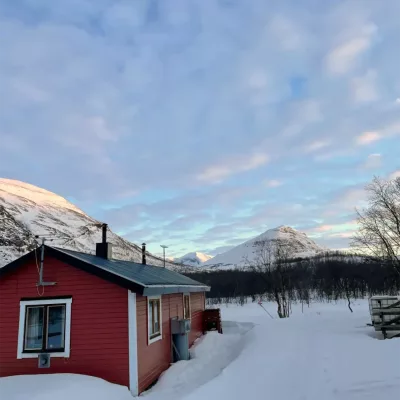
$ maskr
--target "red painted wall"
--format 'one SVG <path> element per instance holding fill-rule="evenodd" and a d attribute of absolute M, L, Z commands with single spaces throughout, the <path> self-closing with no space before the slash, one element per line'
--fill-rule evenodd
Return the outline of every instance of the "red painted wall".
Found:
<path fill-rule="evenodd" d="M 148 345 L 148 335 L 147 298 L 137 294 L 137 315 L 138 337 L 138 353 L 139 393 L 148 388 L 159 376 L 163 372 L 170 366 L 172 357 L 170 320 L 174 317 L 183 318 L 183 293 L 177 294 L 163 295 L 161 300 L 162 304 L 162 339 Z M 202 333 L 202 322 L 204 306 L 204 293 L 191 293 L 192 330 L 189 336 L 190 346 Z"/>
<path fill-rule="evenodd" d="M 96 376 L 121 385 L 129 386 L 128 331 L 128 297 L 127 290 L 104 280 L 54 259 L 45 257 L 44 277 L 45 281 L 56 281 L 58 285 L 45 288 L 44 296 L 60 296 L 71 295 L 73 299 L 71 313 L 71 355 L 69 359 L 59 358 L 52 358 L 50 369 L 37 369 L 37 359 L 17 359 L 17 349 L 19 318 L 19 305 L 21 297 L 38 297 L 36 285 L 38 278 L 37 268 L 34 260 L 26 265 L 21 267 L 12 274 L 4 277 L 0 280 L 0 376 L 6 376 L 24 374 L 53 373 L 78 373 Z"/>

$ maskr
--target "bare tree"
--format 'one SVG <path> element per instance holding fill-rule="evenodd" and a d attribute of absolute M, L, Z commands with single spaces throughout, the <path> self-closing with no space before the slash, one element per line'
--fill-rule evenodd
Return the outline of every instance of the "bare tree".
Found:
<path fill-rule="evenodd" d="M 277 313 L 280 318 L 285 318 L 289 317 L 291 310 L 290 279 L 290 273 L 288 273 L 289 265 L 288 261 L 291 257 L 293 253 L 292 248 L 289 241 L 283 240 L 260 240 L 254 243 L 256 256 L 252 264 L 253 269 L 259 273 L 266 285 L 266 292 L 272 293 L 274 300 L 277 304 Z"/>
<path fill-rule="evenodd" d="M 278 315 L 282 318 L 286 318 L 290 316 L 291 311 L 292 293 L 291 295 L 290 268 L 291 265 L 289 261 L 293 256 L 293 249 L 290 241 L 279 239 L 281 240 L 276 240 L 274 248 L 274 260 L 275 270 L 274 276 L 275 278 L 273 282 L 279 293 L 280 299 L 278 306 L 281 304 L 281 309 L 279 313 L 279 306 L 278 308 Z"/>
<path fill-rule="evenodd" d="M 359 228 L 352 241 L 352 246 L 357 248 L 374 256 L 382 259 L 392 264 L 400 275 L 400 178 L 390 180 L 386 180 L 375 177 L 372 182 L 366 188 L 368 195 L 368 206 L 363 210 L 357 210 Z"/>

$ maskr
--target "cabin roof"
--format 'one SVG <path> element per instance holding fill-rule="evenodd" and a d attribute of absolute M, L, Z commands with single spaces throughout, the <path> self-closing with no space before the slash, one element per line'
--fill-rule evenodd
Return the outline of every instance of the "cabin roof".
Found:
<path fill-rule="evenodd" d="M 45 245 L 44 269 L 46 270 L 46 255 L 51 256 L 70 265 L 81 269 L 136 292 L 145 296 L 152 295 L 185 292 L 195 292 L 210 291 L 209 287 L 184 275 L 166 268 L 145 264 L 140 264 L 135 262 L 113 259 L 107 259 L 94 255 Z M 33 256 L 39 258 L 40 248 L 38 248 L 17 259 L 0 269 L 0 278 L 7 273 L 10 272 L 24 264 Z"/>

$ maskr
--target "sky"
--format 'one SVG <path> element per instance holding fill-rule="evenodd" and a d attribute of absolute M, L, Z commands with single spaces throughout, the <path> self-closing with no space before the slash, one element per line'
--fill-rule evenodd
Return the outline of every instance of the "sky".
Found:
<path fill-rule="evenodd" d="M 305 232 L 321 245 L 337 249 L 346 248 L 356 227 L 355 208 L 365 206 L 365 186 L 375 175 L 387 178 L 400 175 L 400 0 L 331 1 L 309 0 L 62 0 L 0 0 L 0 176 L 28 182 L 64 196 L 95 218 L 108 223 L 115 232 L 136 243 L 147 242 L 150 251 L 161 253 L 160 244 L 168 245 L 168 255 L 182 255 L 192 250 L 215 254 L 275 226 L 288 225 Z"/>

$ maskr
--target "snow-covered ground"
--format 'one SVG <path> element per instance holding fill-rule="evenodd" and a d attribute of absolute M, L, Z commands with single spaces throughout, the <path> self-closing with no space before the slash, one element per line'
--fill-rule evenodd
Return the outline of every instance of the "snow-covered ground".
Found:
<path fill-rule="evenodd" d="M 367 300 L 360 300 L 353 303 L 354 314 L 349 312 L 346 302 L 314 304 L 310 307 L 304 306 L 304 314 L 300 305 L 294 306 L 292 315 L 289 319 L 281 320 L 275 317 L 275 306 L 269 302 L 263 305 L 272 315 L 273 319 L 256 303 L 249 303 L 242 306 L 223 306 L 224 334 L 211 333 L 198 341 L 192 351 L 193 360 L 176 363 L 165 373 L 154 387 L 142 395 L 147 400 L 172 400 L 233 399 L 316 400 L 343 400 L 396 399 L 400 397 L 400 339 L 385 340 L 370 327 L 365 325 L 370 322 Z M 125 400 L 130 398 L 126 388 L 106 383 L 99 379 L 74 375 L 54 375 L 35 377 L 16 377 L 0 379 L 0 397 L 9 400 L 35 399 L 48 400 L 58 400 L 105 399 Z"/>
<path fill-rule="evenodd" d="M 0 399 L 9 400 L 132 400 L 132 397 L 127 387 L 112 384 L 104 380 L 83 375 L 69 374 L 53 374 L 51 375 L 35 375 L 19 376 L 0 378 Z"/>

